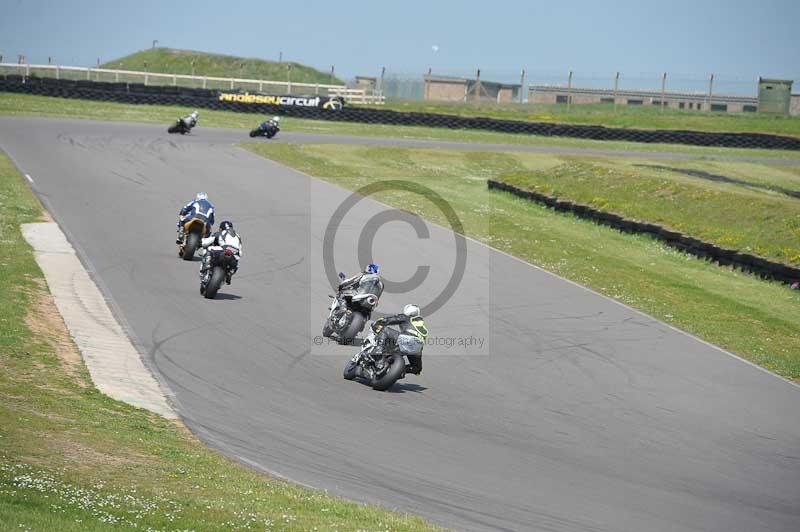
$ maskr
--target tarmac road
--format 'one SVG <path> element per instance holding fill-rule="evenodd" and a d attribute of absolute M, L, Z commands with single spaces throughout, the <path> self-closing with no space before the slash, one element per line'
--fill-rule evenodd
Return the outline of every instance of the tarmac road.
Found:
<path fill-rule="evenodd" d="M 462 530 L 719 531 L 796 531 L 800 522 L 800 388 L 653 319 L 553 275 L 471 241 L 459 243 L 447 229 L 428 224 L 429 238 L 420 238 L 406 222 L 392 221 L 378 228 L 374 254 L 390 281 L 409 278 L 419 264 L 432 267 L 424 284 L 409 294 L 386 294 L 380 309 L 389 313 L 410 299 L 424 304 L 447 283 L 460 245 L 467 258 L 462 281 L 446 304 L 425 319 L 433 336 L 484 339 L 484 345 L 427 347 L 422 376 L 409 376 L 389 394 L 341 379 L 341 370 L 353 348 L 316 346 L 329 294 L 320 253 L 326 226 L 348 192 L 231 146 L 247 133 L 206 129 L 185 137 L 166 135 L 166 126 L 0 117 L 0 146 L 14 159 L 64 230 L 149 365 L 174 395 L 175 406 L 189 427 L 211 445 L 251 465 L 343 496 L 420 514 L 440 524 Z M 222 219 L 234 220 L 246 243 L 241 271 L 215 301 L 199 296 L 198 265 L 178 260 L 173 243 L 176 211 L 198 190 L 207 190 Z M 368 199 L 357 203 L 343 219 L 334 247 L 337 268 L 350 273 L 358 266 L 356 241 L 366 223 L 387 208 Z"/>

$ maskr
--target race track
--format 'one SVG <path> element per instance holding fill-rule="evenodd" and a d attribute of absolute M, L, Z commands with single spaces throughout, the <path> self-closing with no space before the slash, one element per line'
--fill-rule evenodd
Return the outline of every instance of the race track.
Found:
<path fill-rule="evenodd" d="M 380 393 L 340 377 L 351 348 L 315 346 L 330 293 L 320 260 L 323 235 L 333 212 L 350 193 L 232 146 L 246 139 L 246 132 L 200 129 L 192 137 L 167 136 L 166 126 L 48 119 L 0 118 L 0 146 L 12 157 L 62 227 L 157 377 L 167 386 L 185 423 L 209 444 L 253 466 L 343 496 L 416 513 L 458 530 L 721 531 L 796 531 L 800 522 L 800 388 L 648 317 L 534 267 L 468 240 L 464 278 L 445 306 L 425 319 L 433 336 L 483 336 L 483 349 L 427 348 L 422 376 L 408 376 L 392 393 Z M 173 243 L 176 211 L 198 190 L 207 190 L 223 219 L 231 218 L 243 234 L 245 249 L 241 271 L 215 301 L 200 298 L 196 264 L 178 260 Z M 408 279 L 419 264 L 433 265 L 425 285 L 410 295 L 387 294 L 380 310 L 393 311 L 408 299 L 421 300 L 448 282 L 458 245 L 449 230 L 429 225 L 430 238 L 420 239 L 407 223 L 394 221 L 379 229 L 375 252 L 389 280 Z M 387 208 L 364 199 L 346 216 L 336 240 L 337 267 L 349 273 L 358 266 L 356 238 L 367 221 Z"/>

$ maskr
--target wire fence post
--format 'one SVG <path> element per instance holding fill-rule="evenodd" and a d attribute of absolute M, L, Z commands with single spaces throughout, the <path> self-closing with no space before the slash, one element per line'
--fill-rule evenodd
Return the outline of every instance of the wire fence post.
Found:
<path fill-rule="evenodd" d="M 523 102 L 524 85 L 525 75 L 526 73 L 524 67 L 521 71 L 520 83 L 519 98 L 519 103 L 522 104 Z"/>
<path fill-rule="evenodd" d="M 292 67 L 291 63 L 287 63 L 287 94 L 291 94 L 292 90 L 291 79 L 291 71 Z"/>
<path fill-rule="evenodd" d="M 335 65 L 333 65 L 331 66 L 329 83 L 331 85 L 333 85 L 334 76 L 335 70 Z"/>
<path fill-rule="evenodd" d="M 380 85 L 379 96 L 383 96 L 384 91 L 384 87 L 385 71 L 386 69 L 384 65 L 381 69 L 380 80 Z"/>
<path fill-rule="evenodd" d="M 618 70 L 615 75 L 614 86 L 613 98 L 614 114 L 618 113 L 617 112 L 617 102 L 618 88 L 620 73 Z"/>
<path fill-rule="evenodd" d="M 481 70 L 477 69 L 476 75 L 475 92 L 476 99 L 474 100 L 479 104 L 480 102 L 481 94 L 482 90 L 481 81 Z"/>
<path fill-rule="evenodd" d="M 570 70 L 568 75 L 567 102 L 567 112 L 569 113 L 571 109 L 572 95 L 572 82 L 573 72 L 574 71 Z"/>
<path fill-rule="evenodd" d="M 707 107 L 706 111 L 710 112 L 711 110 L 712 101 L 713 95 L 713 89 L 714 75 L 713 72 L 710 76 L 709 82 L 709 86 L 707 98 Z"/>
<path fill-rule="evenodd" d="M 663 115 L 665 104 L 665 86 L 666 82 L 667 74 L 668 73 L 664 72 L 662 78 L 661 92 L 660 111 Z"/>
<path fill-rule="evenodd" d="M 56 79 L 59 80 L 60 80 L 60 77 L 61 69 L 60 65 L 57 65 L 56 68 Z"/>

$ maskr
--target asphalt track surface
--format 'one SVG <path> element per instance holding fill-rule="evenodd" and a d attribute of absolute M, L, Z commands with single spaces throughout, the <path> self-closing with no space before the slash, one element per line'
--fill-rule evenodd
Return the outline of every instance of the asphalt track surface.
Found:
<path fill-rule="evenodd" d="M 312 338 L 320 330 L 329 291 L 318 260 L 324 231 L 333 211 L 350 193 L 230 145 L 245 135 L 201 130 L 188 137 L 167 136 L 164 126 L 0 117 L 0 144 L 25 174 L 70 239 L 157 377 L 174 393 L 173 399 L 186 424 L 209 444 L 253 466 L 342 496 L 417 513 L 441 524 L 463 530 L 716 531 L 796 531 L 800 522 L 800 388 L 655 320 L 534 267 L 470 241 L 464 278 L 449 303 L 426 319 L 432 335 L 486 334 L 486 347 L 456 356 L 449 349 L 427 348 L 421 377 L 409 376 L 389 394 L 341 379 L 341 369 L 353 348 L 314 348 Z M 246 244 L 241 271 L 215 301 L 201 299 L 196 264 L 179 261 L 173 243 L 176 210 L 198 189 L 208 190 L 222 217 L 236 221 Z M 381 227 L 376 251 L 389 278 L 404 279 L 421 263 L 434 265 L 428 283 L 410 295 L 388 294 L 381 305 L 387 312 L 411 297 L 423 298 L 449 277 L 457 247 L 451 232 L 429 225 L 429 239 L 420 239 L 406 223 L 395 221 Z M 336 241 L 337 268 L 351 271 L 357 265 L 356 238 L 366 221 L 386 207 L 365 199 L 349 212 Z"/>

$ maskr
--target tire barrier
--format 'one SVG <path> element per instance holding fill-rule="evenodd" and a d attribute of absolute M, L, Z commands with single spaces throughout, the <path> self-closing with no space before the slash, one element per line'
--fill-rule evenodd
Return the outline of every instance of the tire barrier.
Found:
<path fill-rule="evenodd" d="M 541 204 L 560 212 L 570 212 L 577 217 L 594 221 L 626 233 L 645 234 L 663 242 L 669 246 L 691 255 L 717 263 L 722 266 L 731 266 L 763 278 L 790 284 L 800 281 L 800 269 L 735 250 L 720 247 L 663 227 L 656 224 L 635 221 L 585 205 L 522 189 L 509 184 L 494 180 L 487 180 L 488 189 L 505 191 L 524 199 Z"/>
<path fill-rule="evenodd" d="M 507 120 L 428 113 L 404 112 L 382 109 L 348 107 L 332 109 L 220 100 L 220 95 L 225 91 L 167 86 L 146 86 L 142 84 L 63 80 L 7 75 L 0 77 L 0 91 L 24 93 L 67 98 L 94 100 L 133 104 L 178 105 L 199 108 L 261 114 L 280 114 L 289 117 L 359 123 L 465 129 L 545 136 L 652 143 L 668 143 L 701 146 L 792 150 L 800 150 L 800 138 L 756 133 L 731 133 L 667 130 L 640 130 L 588 125 L 575 125 Z"/>

